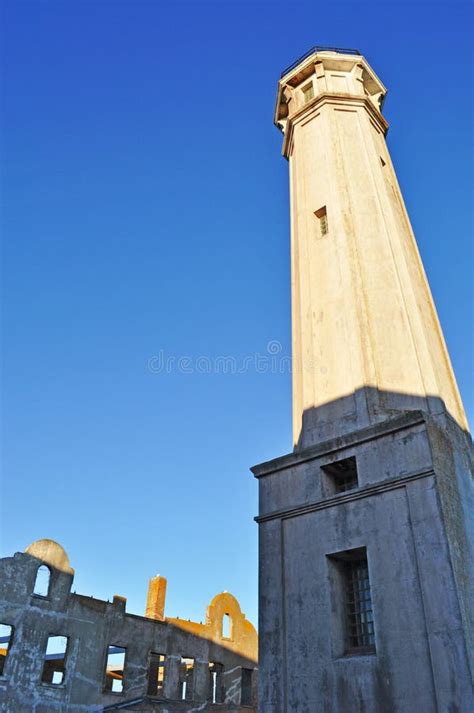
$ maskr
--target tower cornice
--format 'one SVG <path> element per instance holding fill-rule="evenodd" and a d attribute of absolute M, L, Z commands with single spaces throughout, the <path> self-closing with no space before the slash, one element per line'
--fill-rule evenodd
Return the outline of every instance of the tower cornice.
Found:
<path fill-rule="evenodd" d="M 353 51 L 328 51 L 317 49 L 284 74 L 279 81 L 274 118 L 274 123 L 285 135 L 283 154 L 288 157 L 288 148 L 291 144 L 291 136 L 294 126 L 300 118 L 315 107 L 330 102 L 336 103 L 355 102 L 365 106 L 379 130 L 385 134 L 389 126 L 382 116 L 381 111 L 387 90 L 363 56 Z"/>
<path fill-rule="evenodd" d="M 284 140 L 282 150 L 282 154 L 289 159 L 294 127 L 299 123 L 314 114 L 317 110 L 326 105 L 330 105 L 342 108 L 347 107 L 353 108 L 355 106 L 364 107 L 375 124 L 377 129 L 385 136 L 388 132 L 389 124 L 380 112 L 375 107 L 372 100 L 365 96 L 357 96 L 347 93 L 341 93 L 325 92 L 315 97 L 292 114 L 285 122 L 284 135 Z"/>

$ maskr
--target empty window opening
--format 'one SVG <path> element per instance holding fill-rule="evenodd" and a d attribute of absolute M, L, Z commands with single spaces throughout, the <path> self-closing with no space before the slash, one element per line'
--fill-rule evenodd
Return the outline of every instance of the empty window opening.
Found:
<path fill-rule="evenodd" d="M 253 673 L 252 669 L 242 668 L 241 675 L 241 705 L 252 705 L 252 685 Z"/>
<path fill-rule="evenodd" d="M 54 635 L 48 637 L 44 658 L 42 676 L 42 683 L 53 685 L 60 685 L 64 682 L 66 653 L 67 651 L 68 638 L 64 636 Z"/>
<path fill-rule="evenodd" d="M 108 646 L 107 653 L 104 690 L 116 693 L 123 693 L 125 660 L 126 656 L 126 648 L 112 644 Z"/>
<path fill-rule="evenodd" d="M 356 461 L 356 457 L 351 457 L 329 464 L 322 466 L 322 469 L 328 478 L 329 490 L 331 494 L 344 492 L 358 487 L 358 478 Z"/>
<path fill-rule="evenodd" d="M 222 638 L 228 639 L 232 639 L 232 634 L 233 624 L 231 616 L 227 613 L 224 613 L 222 620 Z"/>
<path fill-rule="evenodd" d="M 382 157 L 380 157 L 380 159 L 382 167 L 386 166 L 386 163 Z"/>
<path fill-rule="evenodd" d="M 302 88 L 303 95 L 305 103 L 309 102 L 314 96 L 314 87 L 312 82 L 311 82 Z"/>
<path fill-rule="evenodd" d="M 224 702 L 223 677 L 223 664 L 210 662 L 209 665 L 209 687 L 208 700 L 213 703 L 220 703 Z"/>
<path fill-rule="evenodd" d="M 166 655 L 152 652 L 150 655 L 148 679 L 148 695 L 157 696 L 164 696 L 164 688 L 166 665 Z"/>
<path fill-rule="evenodd" d="M 45 565 L 41 565 L 37 571 L 35 583 L 33 593 L 38 596 L 48 597 L 49 592 L 51 573 L 50 569 Z"/>
<path fill-rule="evenodd" d="M 181 657 L 180 672 L 180 693 L 179 698 L 182 700 L 186 700 L 190 701 L 193 700 L 194 678 L 194 659 L 187 657 Z"/>
<path fill-rule="evenodd" d="M 321 208 L 314 212 L 314 214 L 317 220 L 318 232 L 318 237 L 323 237 L 328 234 L 329 229 L 328 226 L 328 220 L 326 206 L 321 207 Z"/>
<path fill-rule="evenodd" d="M 13 627 L 2 623 L 0 626 L 0 676 L 4 675 L 3 674 L 6 661 L 11 644 L 13 635 Z"/>
<path fill-rule="evenodd" d="M 343 563 L 344 570 L 347 626 L 347 653 L 362 652 L 375 652 L 375 640 L 372 602 L 367 558 L 365 547 L 364 549 L 353 551 L 354 555 Z"/>

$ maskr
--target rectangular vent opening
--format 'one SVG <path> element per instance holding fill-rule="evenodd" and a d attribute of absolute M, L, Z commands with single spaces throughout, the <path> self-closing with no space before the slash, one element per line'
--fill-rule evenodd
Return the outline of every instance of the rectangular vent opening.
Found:
<path fill-rule="evenodd" d="M 356 458 L 354 456 L 324 465 L 322 469 L 327 478 L 327 486 L 326 490 L 329 490 L 329 494 L 342 493 L 355 488 L 359 487 Z"/>
<path fill-rule="evenodd" d="M 313 213 L 315 217 L 317 222 L 317 237 L 323 237 L 327 235 L 329 231 L 327 212 L 326 206 L 322 206 L 322 207 Z"/>

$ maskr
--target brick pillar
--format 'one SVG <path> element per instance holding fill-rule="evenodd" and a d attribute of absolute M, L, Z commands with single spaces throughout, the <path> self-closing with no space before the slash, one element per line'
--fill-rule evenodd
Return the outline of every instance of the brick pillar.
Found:
<path fill-rule="evenodd" d="M 149 580 L 149 584 L 146 607 L 145 616 L 157 620 L 164 621 L 164 616 L 167 582 L 166 578 L 158 575 Z"/>

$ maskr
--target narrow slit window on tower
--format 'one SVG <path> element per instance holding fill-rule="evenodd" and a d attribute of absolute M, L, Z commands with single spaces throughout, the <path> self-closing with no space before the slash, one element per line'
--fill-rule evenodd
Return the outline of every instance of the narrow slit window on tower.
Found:
<path fill-rule="evenodd" d="M 304 100 L 305 103 L 309 102 L 314 96 L 314 87 L 312 82 L 308 83 L 310 84 L 305 85 L 302 89 Z"/>
<path fill-rule="evenodd" d="M 348 491 L 358 487 L 358 478 L 356 457 L 350 457 L 322 466 L 322 470 L 326 477 L 326 490 L 329 495 Z"/>
<path fill-rule="evenodd" d="M 314 216 L 315 216 L 317 220 L 318 230 L 318 237 L 323 237 L 327 235 L 329 230 L 328 225 L 328 220 L 326 206 L 321 207 L 321 208 L 314 212 Z"/>
<path fill-rule="evenodd" d="M 147 691 L 148 695 L 157 696 L 164 696 L 164 687 L 166 667 L 166 655 L 153 652 L 150 655 L 148 674 L 148 689 Z"/>
<path fill-rule="evenodd" d="M 179 699 L 189 701 L 193 700 L 194 688 L 194 659 L 187 657 L 181 657 L 180 672 L 180 692 Z"/>
<path fill-rule="evenodd" d="M 223 665 L 219 663 L 209 662 L 209 682 L 208 701 L 214 703 L 220 703 L 224 702 L 223 681 Z"/>
<path fill-rule="evenodd" d="M 114 693 L 121 693 L 123 692 L 126 651 L 125 647 L 117 646 L 112 644 L 107 647 L 107 654 L 105 676 L 104 690 Z"/>
<path fill-rule="evenodd" d="M 42 676 L 42 684 L 60 685 L 64 682 L 66 653 L 67 651 L 68 638 L 64 636 L 54 635 L 48 637 L 44 658 Z"/>
<path fill-rule="evenodd" d="M 224 613 L 222 620 L 222 638 L 228 639 L 232 639 L 232 618 L 228 613 Z"/>
<path fill-rule="evenodd" d="M 13 630 L 13 626 L 1 623 L 0 626 L 0 676 L 2 676 L 4 672 L 5 665 L 12 640 Z"/>
<path fill-rule="evenodd" d="M 40 565 L 37 570 L 33 593 L 33 594 L 37 596 L 48 597 L 50 585 L 51 573 L 49 567 L 45 565 Z"/>

